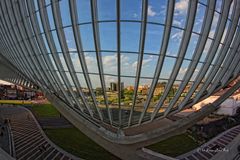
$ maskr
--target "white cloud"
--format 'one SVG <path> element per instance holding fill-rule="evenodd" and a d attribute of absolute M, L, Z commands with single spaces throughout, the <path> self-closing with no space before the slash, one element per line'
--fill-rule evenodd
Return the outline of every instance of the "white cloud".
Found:
<path fill-rule="evenodd" d="M 116 74 L 117 68 L 117 54 L 112 54 L 110 55 L 102 55 L 102 59 L 103 67 L 105 73 L 109 73 Z M 98 73 L 97 61 L 95 55 L 93 54 L 86 53 L 85 56 L 85 58 L 89 72 L 93 72 Z M 121 56 L 121 68 L 124 70 L 134 70 L 133 66 L 137 64 L 137 61 L 136 64 L 130 62 L 130 58 L 128 56 L 122 55 Z"/>
<path fill-rule="evenodd" d="M 113 55 L 104 56 L 102 57 L 103 61 L 103 64 L 109 66 L 115 65 L 116 63 L 117 55 L 115 54 Z"/>
<path fill-rule="evenodd" d="M 90 72 L 98 73 L 98 68 L 97 70 L 98 66 L 97 68 L 97 63 L 96 59 L 92 54 L 86 53 L 85 56 L 85 58 L 88 70 Z"/>
<path fill-rule="evenodd" d="M 181 40 L 183 35 L 183 31 L 181 31 L 174 33 L 171 37 L 171 39 L 178 41 L 180 41 Z"/>
<path fill-rule="evenodd" d="M 129 61 L 129 57 L 125 56 L 126 55 L 121 55 L 121 62 L 123 63 L 120 63 L 124 66 L 128 66 L 127 67 L 130 65 Z"/>
<path fill-rule="evenodd" d="M 167 6 L 163 5 L 162 4 L 160 14 L 165 16 L 166 14 L 166 7 Z"/>
<path fill-rule="evenodd" d="M 104 76 L 106 85 L 109 86 L 110 86 L 110 83 L 113 82 L 117 82 L 117 78 L 116 77 L 108 76 Z"/>
<path fill-rule="evenodd" d="M 142 63 L 142 65 L 145 65 L 152 61 L 152 58 L 148 58 L 150 59 L 144 59 Z"/>
<path fill-rule="evenodd" d="M 133 68 L 137 68 L 138 61 L 135 61 L 132 65 Z"/>
<path fill-rule="evenodd" d="M 150 4 L 148 7 L 148 16 L 154 17 L 154 16 L 158 14 L 154 11 L 152 6 Z"/>
<path fill-rule="evenodd" d="M 169 51 L 167 51 L 166 55 L 168 55 L 176 57 L 177 55 L 177 53 L 175 52 L 173 53 Z"/>
<path fill-rule="evenodd" d="M 94 58 L 93 57 L 88 55 L 87 53 L 85 56 L 85 58 L 87 65 L 94 65 L 95 63 Z"/>
<path fill-rule="evenodd" d="M 150 56 L 149 58 L 145 59 L 143 59 L 142 63 L 142 67 L 146 67 L 149 63 L 150 62 L 154 59 L 151 58 L 154 58 Z M 132 65 L 133 68 L 137 68 L 138 61 L 135 61 Z"/>
<path fill-rule="evenodd" d="M 177 26 L 181 26 L 181 22 L 175 19 L 173 21 L 173 25 Z"/>
<path fill-rule="evenodd" d="M 113 54 L 115 55 L 111 55 L 103 56 L 102 58 L 104 70 L 105 73 L 116 74 L 117 68 L 117 54 Z"/>
<path fill-rule="evenodd" d="M 197 18 L 199 19 L 196 19 L 195 25 L 198 26 L 199 25 L 203 23 L 203 19 Z M 200 27 L 201 26 L 199 26 L 199 27 Z"/>
<path fill-rule="evenodd" d="M 77 51 L 76 48 L 69 48 L 69 50 L 70 52 L 75 51 Z"/>
<path fill-rule="evenodd" d="M 189 0 L 181 0 L 175 4 L 175 10 L 177 14 L 186 14 L 187 12 Z"/>
<path fill-rule="evenodd" d="M 136 14 L 135 12 L 133 15 L 134 18 L 137 18 L 138 16 L 137 12 Z"/>

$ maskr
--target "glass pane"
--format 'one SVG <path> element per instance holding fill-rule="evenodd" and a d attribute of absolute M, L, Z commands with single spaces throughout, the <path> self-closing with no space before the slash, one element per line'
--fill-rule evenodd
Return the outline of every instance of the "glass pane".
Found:
<path fill-rule="evenodd" d="M 91 50 L 91 51 L 95 50 L 94 41 L 93 34 L 92 25 L 90 24 L 86 25 L 81 25 L 79 26 L 80 30 L 82 43 L 83 49 L 83 51 L 87 51 Z"/>
<path fill-rule="evenodd" d="M 78 53 L 74 52 L 71 52 L 69 53 L 74 67 L 76 73 L 77 72 L 82 72 L 82 67 L 79 60 L 79 56 Z"/>
<path fill-rule="evenodd" d="M 47 5 L 51 3 L 51 0 L 45 0 L 45 4 Z"/>
<path fill-rule="evenodd" d="M 167 52 L 166 54 L 171 56 L 175 56 L 175 57 L 177 56 L 180 45 L 180 43 L 182 39 L 183 34 L 183 30 L 174 28 L 173 27 L 170 35 L 170 38 L 168 46 Z"/>
<path fill-rule="evenodd" d="M 215 12 L 214 15 L 211 27 L 209 34 L 209 37 L 212 38 L 214 37 L 216 28 L 218 24 L 219 16 L 220 16 L 219 13 Z"/>
<path fill-rule="evenodd" d="M 121 23 L 121 50 L 124 51 L 133 51 L 138 52 L 139 48 L 140 34 L 140 23 L 127 23 L 123 22 L 125 23 Z"/>
<path fill-rule="evenodd" d="M 58 36 L 56 32 L 57 31 L 55 31 L 50 32 L 52 33 L 53 38 L 56 48 L 57 52 L 62 52 L 61 47 L 59 41 Z"/>
<path fill-rule="evenodd" d="M 133 112 L 134 116 L 133 123 L 138 121 L 140 117 L 140 116 L 144 109 L 144 105 L 147 99 L 148 91 L 149 93 L 149 88 L 152 82 L 152 79 L 146 79 L 140 78 L 137 94 L 136 103 L 134 109 L 134 114 Z M 150 114 L 151 113 L 146 112 L 146 115 L 149 119 Z"/>
<path fill-rule="evenodd" d="M 118 54 L 114 53 L 103 52 L 102 55 L 103 66 L 104 74 L 108 74 L 117 75 L 117 55 Z"/>
<path fill-rule="evenodd" d="M 121 19 L 124 20 L 140 20 L 141 18 L 141 12 L 142 4 L 140 0 L 121 0 L 120 3 L 121 9 L 120 13 L 121 11 Z"/>
<path fill-rule="evenodd" d="M 59 53 L 58 55 L 61 61 L 61 63 L 63 67 L 64 71 L 68 71 L 68 69 L 67 65 L 65 61 L 65 59 L 62 53 Z"/>
<path fill-rule="evenodd" d="M 36 0 L 34 0 L 35 11 L 36 10 L 40 9 L 39 8 L 38 5 L 38 1 Z"/>
<path fill-rule="evenodd" d="M 195 32 L 200 33 L 202 26 L 203 22 L 206 9 L 206 7 L 204 5 L 198 4 L 197 13 L 196 13 L 194 25 L 193 30 Z"/>
<path fill-rule="evenodd" d="M 78 18 L 78 22 L 81 23 L 87 22 L 91 22 L 91 12 L 90 1 L 88 0 L 77 0 L 76 3 L 77 1 L 77 6 Z"/>
<path fill-rule="evenodd" d="M 221 12 L 221 8 L 223 3 L 222 0 L 217 0 L 216 3 L 215 10 L 219 12 Z"/>
<path fill-rule="evenodd" d="M 164 24 L 166 18 L 167 2 L 166 0 L 160 0 L 162 1 L 156 0 L 149 0 L 148 9 L 148 21 L 150 22 L 154 22 Z"/>
<path fill-rule="evenodd" d="M 76 88 L 71 76 L 69 72 L 65 72 L 66 75 L 70 83 L 70 85 Z"/>
<path fill-rule="evenodd" d="M 66 27 L 68 28 L 64 28 L 64 31 L 65 35 L 68 48 L 68 49 L 70 52 L 77 51 L 76 46 L 76 45 L 73 32 L 72 27 Z"/>
<path fill-rule="evenodd" d="M 61 84 L 64 84 L 63 80 L 58 70 L 56 72 L 58 76 L 58 77 L 60 80 Z"/>
<path fill-rule="evenodd" d="M 227 20 L 227 24 L 226 25 L 221 39 L 221 43 L 224 43 L 225 39 L 227 35 L 227 33 L 229 29 L 230 24 L 231 24 L 230 20 Z"/>
<path fill-rule="evenodd" d="M 54 60 L 52 54 L 48 54 L 49 58 L 52 63 L 53 67 L 54 67 L 53 70 L 57 70 L 57 68 Z"/>
<path fill-rule="evenodd" d="M 141 73 L 141 77 L 153 77 L 155 72 L 156 64 L 157 66 L 158 56 L 148 55 L 145 54 L 143 57 L 142 68 Z"/>
<path fill-rule="evenodd" d="M 178 75 L 176 79 L 179 80 L 183 80 L 183 78 L 187 72 L 189 68 L 190 61 L 186 60 L 184 60 L 178 73 Z"/>
<path fill-rule="evenodd" d="M 199 73 L 202 66 L 202 63 L 198 63 L 197 67 L 196 67 L 194 72 L 190 80 L 191 81 L 195 81 L 196 78 Z"/>
<path fill-rule="evenodd" d="M 209 38 L 206 43 L 202 54 L 200 60 L 200 62 L 204 62 L 207 55 L 208 53 L 209 55 L 208 51 L 209 52 L 212 42 L 211 38 L 210 40 Z"/>
<path fill-rule="evenodd" d="M 83 74 L 78 73 L 76 74 L 79 82 L 83 91 L 85 94 L 89 94 L 89 89 L 88 88 Z"/>
<path fill-rule="evenodd" d="M 48 6 L 47 9 L 48 18 L 50 26 L 51 31 L 52 30 L 55 29 L 55 24 L 52 11 L 52 6 Z"/>
<path fill-rule="evenodd" d="M 199 2 L 204 3 L 202 4 L 207 4 L 208 0 L 199 0 Z"/>
<path fill-rule="evenodd" d="M 43 33 L 44 31 L 42 24 L 42 21 L 41 20 L 39 11 L 37 12 L 36 13 L 37 18 L 39 25 L 40 29 L 40 33 Z"/>
<path fill-rule="evenodd" d="M 87 66 L 89 74 L 90 73 L 99 73 L 98 70 L 97 60 L 96 57 L 96 53 L 94 52 L 90 53 L 92 52 L 86 52 L 84 53 Z"/>
<path fill-rule="evenodd" d="M 187 59 L 192 59 L 193 57 L 193 55 L 195 51 L 197 44 L 199 36 L 196 34 L 192 33 L 191 35 L 191 39 L 190 39 L 188 47 L 184 58 Z"/>
<path fill-rule="evenodd" d="M 135 76 L 136 74 L 136 69 L 138 61 L 137 62 L 138 58 L 138 54 L 122 53 L 121 56 L 121 75 L 126 76 Z"/>
<path fill-rule="evenodd" d="M 180 28 L 184 28 L 185 26 L 187 16 L 188 6 L 189 0 L 176 0 L 174 11 L 173 24 L 173 26 L 180 27 Z"/>
<path fill-rule="evenodd" d="M 101 50 L 109 50 L 113 51 L 117 50 L 117 40 L 116 23 L 100 23 L 99 25 L 100 41 L 101 46 Z"/>
<path fill-rule="evenodd" d="M 222 48 L 222 44 L 220 44 L 215 55 L 214 54 L 214 58 L 211 64 L 214 64 L 219 62 L 216 62 L 217 57 L 218 57 L 220 52 Z M 229 53 L 229 50 L 228 51 Z"/>
<path fill-rule="evenodd" d="M 101 1 L 97 1 L 98 5 L 98 16 L 99 20 L 115 20 L 116 18 L 116 1 L 114 0 L 99 0 Z"/>
<path fill-rule="evenodd" d="M 230 19 L 234 18 L 231 16 L 233 16 L 233 12 L 234 2 L 232 0 L 231 6 L 229 11 L 228 18 Z M 236 5 L 236 0 L 235 3 Z"/>
<path fill-rule="evenodd" d="M 170 76 L 172 72 L 176 59 L 177 58 L 173 58 L 165 57 L 162 69 L 160 76 L 160 78 L 165 79 L 169 79 Z"/>
<path fill-rule="evenodd" d="M 101 86 L 100 79 L 99 75 L 91 74 L 89 74 L 93 89 L 96 90 L 96 88 L 103 88 Z"/>
<path fill-rule="evenodd" d="M 69 6 L 69 1 L 67 0 L 62 0 L 58 3 L 60 4 L 60 8 L 62 21 L 63 26 L 71 25 L 71 20 Z"/>
<path fill-rule="evenodd" d="M 124 97 L 122 101 L 122 103 L 123 101 L 125 105 L 129 105 L 129 108 L 131 104 L 129 104 L 133 102 L 132 101 L 134 90 L 134 86 L 135 80 L 134 78 L 122 77 L 121 76 L 121 80 L 123 84 L 124 88 Z"/>
<path fill-rule="evenodd" d="M 147 27 L 145 41 L 145 46 L 144 51 L 147 53 L 152 53 L 159 54 L 160 49 L 162 41 L 163 33 L 163 28 L 164 30 L 163 26 L 159 25 L 156 25 L 148 24 Z"/>
<path fill-rule="evenodd" d="M 47 50 L 47 53 L 50 53 L 50 49 L 48 44 L 46 38 L 45 34 L 42 34 L 42 37 L 44 41 L 45 46 Z M 46 54 L 45 52 L 44 54 Z"/>

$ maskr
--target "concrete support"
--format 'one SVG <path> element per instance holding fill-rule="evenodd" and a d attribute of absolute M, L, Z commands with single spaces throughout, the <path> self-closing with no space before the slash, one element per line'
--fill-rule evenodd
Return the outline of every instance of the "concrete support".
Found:
<path fill-rule="evenodd" d="M 147 159 L 141 156 L 146 155 L 141 148 L 155 143 L 170 137 L 183 133 L 188 128 L 195 124 L 197 122 L 216 110 L 222 102 L 235 92 L 236 90 L 240 88 L 240 80 L 235 85 L 213 103 L 207 105 L 200 110 L 195 112 L 190 115 L 179 120 L 173 122 L 168 125 L 163 126 L 160 128 L 156 128 L 153 130 L 146 132 L 130 136 L 122 136 L 115 133 L 111 132 L 100 126 L 95 125 L 77 114 L 68 108 L 65 103 L 64 103 L 55 96 L 47 92 L 45 92 L 46 97 L 51 100 L 52 104 L 74 125 L 86 135 L 94 141 L 103 147 L 110 152 L 122 159 Z"/>

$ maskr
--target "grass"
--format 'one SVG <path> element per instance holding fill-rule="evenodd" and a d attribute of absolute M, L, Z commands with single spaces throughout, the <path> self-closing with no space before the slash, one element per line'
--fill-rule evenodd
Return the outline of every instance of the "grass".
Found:
<path fill-rule="evenodd" d="M 20 105 L 24 104 L 27 105 L 25 104 L 29 105 L 33 103 L 31 101 L 19 100 L 0 100 L 0 104 L 11 104 Z"/>
<path fill-rule="evenodd" d="M 90 139 L 80 131 L 76 128 L 52 128 L 50 129 L 46 129 L 44 130 L 49 139 L 57 145 L 62 148 L 68 152 L 73 154 L 79 157 L 83 158 L 87 160 L 97 160 L 95 159 L 102 160 L 113 160 L 117 159 L 116 157 L 108 152 Z M 32 104 L 31 109 L 35 114 L 38 118 L 51 117 L 58 117 L 61 115 L 60 114 L 53 105 L 49 104 L 42 104 L 40 105 L 33 105 Z"/>
<path fill-rule="evenodd" d="M 96 160 L 94 159 L 103 160 L 114 160 L 118 158 L 113 155 L 94 142 L 77 129 L 75 128 L 55 128 L 53 129 L 46 129 L 44 130 L 46 134 L 54 143 L 62 148 L 68 152 L 87 160 Z M 145 147 L 159 153 L 174 157 L 178 156 L 198 147 L 200 145 L 187 135 L 187 132 L 167 139 L 152 145 Z M 32 111 L 40 118 L 60 117 L 60 114 L 54 106 L 50 104 L 36 104 L 31 105 Z M 32 104 L 31 101 L 15 100 L 0 100 L 0 104 L 14 104 L 18 105 L 23 104 Z"/>
<path fill-rule="evenodd" d="M 58 117 L 60 116 L 60 114 L 54 106 L 50 104 L 38 104 L 40 105 L 35 104 L 37 105 L 32 105 L 31 108 L 36 115 L 37 117 L 42 118 Z"/>
<path fill-rule="evenodd" d="M 83 158 L 87 160 L 117 160 L 118 158 L 108 152 L 100 146 L 94 142 L 77 129 L 75 128 L 59 128 L 55 129 L 45 129 L 45 132 L 47 135 L 54 143 L 62 148 L 68 152 L 73 154 L 79 157 Z"/>
<path fill-rule="evenodd" d="M 162 141 L 155 144 L 151 145 L 147 147 L 146 148 L 150 149 L 156 152 L 158 152 L 162 154 L 174 157 L 178 156 L 194 149 L 198 147 L 199 145 L 198 143 L 193 140 L 193 139 L 189 137 L 187 133 L 183 133 L 185 134 L 179 134 L 181 135 L 174 136 Z"/>

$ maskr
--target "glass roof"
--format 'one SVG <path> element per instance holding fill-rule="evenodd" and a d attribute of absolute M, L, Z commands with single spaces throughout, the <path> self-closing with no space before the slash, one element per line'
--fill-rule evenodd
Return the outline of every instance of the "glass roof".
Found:
<path fill-rule="evenodd" d="M 11 47 L 2 53 L 6 57 L 29 78 L 42 88 L 47 88 L 50 92 L 54 93 L 65 101 L 71 109 L 82 115 L 91 117 L 95 121 L 101 121 L 114 127 L 121 128 L 145 122 L 150 122 L 159 117 L 166 116 L 170 113 L 183 110 L 190 101 L 197 102 L 206 90 L 208 96 L 214 93 L 216 86 L 222 81 L 226 71 L 236 73 L 236 67 L 225 68 L 231 64 L 236 65 L 232 59 L 240 58 L 237 54 L 237 47 L 239 43 L 239 12 L 236 8 L 237 0 L 232 2 L 219 0 L 215 1 L 206 1 L 176 0 L 176 2 L 164 0 L 82 0 L 32 1 L 24 0 L 17 3 L 1 1 L 0 10 L 1 17 L 0 22 L 1 47 Z M 7 7 L 14 8 L 8 11 Z"/>

